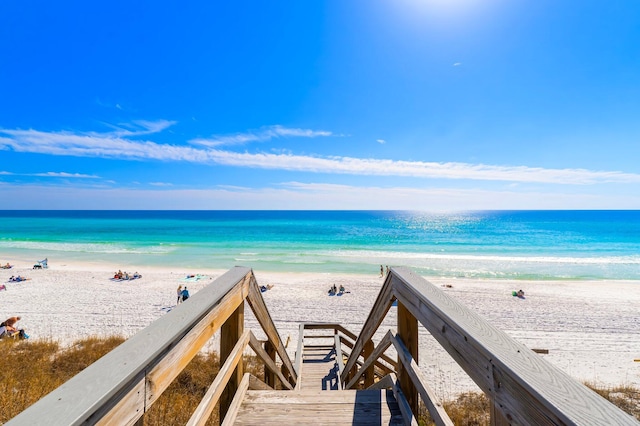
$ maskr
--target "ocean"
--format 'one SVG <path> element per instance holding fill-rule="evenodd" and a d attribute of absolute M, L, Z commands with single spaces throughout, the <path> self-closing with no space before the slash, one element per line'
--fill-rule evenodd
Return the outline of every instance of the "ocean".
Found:
<path fill-rule="evenodd" d="M 58 259 L 78 261 L 104 261 L 139 270 L 157 265 L 189 269 L 206 268 L 227 269 L 236 265 L 250 266 L 257 271 L 378 274 L 381 266 L 409 266 L 424 275 L 443 277 L 544 280 L 603 279 L 640 280 L 640 211 L 485 211 L 442 214 L 402 211 L 0 211 L 0 255 L 41 259 L 47 257 L 52 264 Z"/>

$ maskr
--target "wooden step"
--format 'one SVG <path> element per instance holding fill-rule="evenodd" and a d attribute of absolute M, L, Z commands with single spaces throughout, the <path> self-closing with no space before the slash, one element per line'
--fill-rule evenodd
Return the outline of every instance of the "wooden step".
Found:
<path fill-rule="evenodd" d="M 403 425 L 404 421 L 392 392 L 388 390 L 355 390 L 335 391 L 304 390 L 300 391 L 247 391 L 236 418 L 235 425 L 281 426 L 286 425 Z"/>

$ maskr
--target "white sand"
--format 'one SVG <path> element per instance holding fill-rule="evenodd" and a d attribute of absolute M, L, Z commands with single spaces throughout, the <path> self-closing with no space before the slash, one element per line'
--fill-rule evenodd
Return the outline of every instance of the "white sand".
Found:
<path fill-rule="evenodd" d="M 611 386 L 625 384 L 640 386 L 640 362 L 634 362 L 640 355 L 640 282 L 606 281 L 517 282 L 482 280 L 447 280 L 425 277 L 443 290 L 530 348 L 548 349 L 550 354 L 541 356 L 577 379 Z M 18 265 L 9 270 L 0 270 L 0 283 L 5 284 L 8 291 L 0 291 L 0 317 L 21 316 L 20 324 L 33 339 L 50 338 L 68 344 L 80 338 L 96 335 L 119 335 L 130 336 L 169 312 L 176 302 L 175 289 L 187 274 L 204 274 L 204 279 L 186 284 L 193 295 L 224 272 L 219 270 L 182 270 L 137 269 L 144 277 L 133 281 L 114 282 L 110 279 L 119 266 L 104 264 L 70 264 L 58 259 L 50 259 L 48 270 L 33 270 L 31 261 L 3 257 L 0 261 Z M 379 276 L 316 274 L 267 273 L 255 271 L 259 284 L 274 284 L 274 289 L 262 294 L 284 341 L 290 336 L 289 353 L 294 357 L 299 322 L 338 322 L 358 334 L 383 283 Z M 462 391 L 474 389 L 473 383 L 423 328 L 420 337 L 420 363 L 440 397 L 449 398 Z M 325 291 L 333 284 L 342 284 L 351 292 L 340 297 L 328 297 Z M 394 328 L 396 313 L 393 307 L 375 339 L 379 340 L 388 328 Z M 247 327 L 263 337 L 256 320 L 247 312 Z M 8 283 L 8 277 L 19 274 L 32 279 L 21 283 Z M 510 292 L 522 288 L 526 293 L 526 300 L 511 296 Z M 215 339 L 208 347 L 216 347 Z"/>

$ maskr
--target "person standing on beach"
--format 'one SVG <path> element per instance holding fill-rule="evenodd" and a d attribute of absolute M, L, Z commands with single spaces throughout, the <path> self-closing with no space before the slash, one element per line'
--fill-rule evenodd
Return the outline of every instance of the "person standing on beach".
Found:
<path fill-rule="evenodd" d="M 380 265 L 380 277 L 383 277 L 384 275 L 384 270 L 383 265 Z"/>
<path fill-rule="evenodd" d="M 177 304 L 180 304 L 182 300 L 182 285 L 179 285 L 178 289 L 177 287 Z"/>

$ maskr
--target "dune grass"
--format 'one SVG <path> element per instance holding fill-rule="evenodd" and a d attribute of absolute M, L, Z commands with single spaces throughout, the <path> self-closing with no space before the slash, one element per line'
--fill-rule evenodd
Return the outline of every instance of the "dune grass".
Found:
<path fill-rule="evenodd" d="M 19 341 L 8 339 L 0 340 L 0 357 L 3 361 L 3 367 L 0 371 L 0 423 L 4 423 L 62 384 L 123 342 L 123 337 L 91 338 L 81 340 L 68 347 L 61 347 L 57 342 L 45 340 Z M 145 415 L 144 425 L 185 424 L 219 371 L 219 359 L 216 353 L 197 355 L 166 390 Z M 488 425 L 490 421 L 489 412 L 489 402 L 485 395 L 480 393 L 463 393 L 453 400 L 444 402 L 445 409 L 456 425 Z M 640 420 L 640 390 L 629 386 L 606 388 L 586 384 L 592 389 L 622 409 Z M 244 370 L 262 378 L 263 369 L 261 361 L 256 356 L 244 356 Z M 220 424 L 216 408 L 206 424 L 211 425 Z M 424 408 L 419 424 L 426 425 L 434 424 L 428 419 L 428 414 Z"/>

